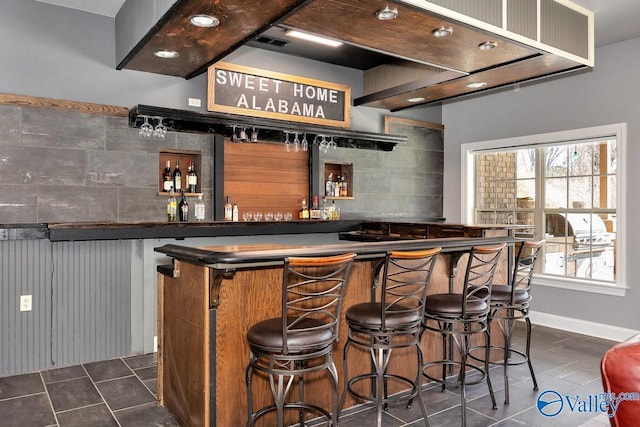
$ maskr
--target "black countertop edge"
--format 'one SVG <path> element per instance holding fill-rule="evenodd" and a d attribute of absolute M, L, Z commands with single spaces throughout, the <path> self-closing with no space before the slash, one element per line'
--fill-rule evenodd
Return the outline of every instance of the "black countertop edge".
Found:
<path fill-rule="evenodd" d="M 0 225 L 0 241 L 9 240 L 27 240 L 44 239 L 48 238 L 48 228 L 46 224 L 38 223 L 30 223 L 28 224 L 4 224 Z"/>
<path fill-rule="evenodd" d="M 470 228 L 498 228 L 507 229 L 520 227 L 516 225 L 470 225 L 448 224 L 436 218 L 418 219 L 394 218 L 396 219 L 348 219 L 336 221 L 318 221 L 314 220 L 275 222 L 202 222 L 172 223 L 154 222 L 88 223 L 60 223 L 0 224 L 0 240 L 14 240 L 47 239 L 54 241 L 124 240 L 131 239 L 152 239 L 171 238 L 178 239 L 202 237 L 264 235 L 279 234 L 347 233 L 358 230 L 365 224 L 437 224 L 443 226 Z"/>
<path fill-rule="evenodd" d="M 465 251 L 474 246 L 487 246 L 505 243 L 513 243 L 523 240 L 518 238 L 508 237 L 485 237 L 483 238 L 455 238 L 421 239 L 375 242 L 351 242 L 339 244 L 281 247 L 252 250 L 226 250 L 224 246 L 218 249 L 186 246 L 170 244 L 154 248 L 156 252 L 162 253 L 175 259 L 214 266 L 226 263 L 225 269 L 234 264 L 241 268 L 243 264 L 278 261 L 290 256 L 323 256 L 334 255 L 349 252 L 354 252 L 359 256 L 383 255 L 389 250 L 417 250 L 437 247 L 441 247 L 443 252 L 450 252 Z"/>
<path fill-rule="evenodd" d="M 170 238 L 179 239 L 201 237 L 239 236 L 284 234 L 335 233 L 345 232 L 358 229 L 362 221 L 288 221 L 286 222 L 216 222 L 198 223 L 194 222 L 182 223 L 129 223 L 97 224 L 50 224 L 49 229 L 49 240 L 54 241 L 118 240 L 129 239 L 153 239 Z"/>

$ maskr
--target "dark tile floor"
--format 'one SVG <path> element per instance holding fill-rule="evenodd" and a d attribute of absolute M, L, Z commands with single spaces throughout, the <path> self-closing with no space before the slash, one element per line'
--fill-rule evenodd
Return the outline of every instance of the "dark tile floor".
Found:
<path fill-rule="evenodd" d="M 177 426 L 175 418 L 156 403 L 156 356 L 152 354 L 116 359 L 10 377 L 0 378 L 0 427 L 74 426 Z M 492 368 L 491 375 L 499 408 L 493 411 L 485 383 L 467 387 L 467 418 L 469 426 L 519 426 L 602 427 L 609 424 L 606 414 L 594 412 L 587 413 L 571 412 L 567 404 L 557 417 L 549 418 L 539 413 L 536 407 L 538 394 L 546 390 L 554 390 L 573 399 L 601 392 L 599 364 L 602 355 L 614 342 L 547 328 L 534 326 L 532 357 L 540 391 L 533 391 L 530 375 L 526 365 L 511 367 L 509 372 L 511 403 L 504 405 L 504 386 L 501 366 Z M 429 387 L 423 393 L 431 427 L 460 426 L 460 403 L 459 388 L 452 387 L 443 392 L 437 387 Z M 391 406 L 384 416 L 384 425 L 391 427 L 414 427 L 424 425 L 418 404 L 414 404 L 410 411 L 401 403 Z M 375 425 L 375 412 L 369 407 L 363 406 L 346 412 L 341 418 L 340 427 L 366 427 Z M 521 344 L 524 340 L 524 328 L 518 327 L 513 342 Z"/>

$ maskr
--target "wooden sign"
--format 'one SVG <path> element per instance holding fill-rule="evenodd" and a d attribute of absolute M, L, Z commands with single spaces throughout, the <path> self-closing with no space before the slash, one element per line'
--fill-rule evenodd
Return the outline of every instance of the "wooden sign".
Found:
<path fill-rule="evenodd" d="M 216 63 L 208 69 L 208 110 L 213 111 L 331 126 L 349 128 L 350 122 L 351 86 L 306 78 L 226 63 Z"/>

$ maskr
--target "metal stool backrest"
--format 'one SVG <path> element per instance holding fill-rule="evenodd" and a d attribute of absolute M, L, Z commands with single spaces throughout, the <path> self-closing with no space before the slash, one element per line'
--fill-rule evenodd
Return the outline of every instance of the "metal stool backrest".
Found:
<path fill-rule="evenodd" d="M 384 302 L 381 307 L 382 330 L 386 330 L 386 319 L 388 314 L 399 315 L 406 319 L 414 319 L 411 324 L 405 325 L 405 327 L 417 326 L 421 324 L 423 319 L 425 302 L 429 285 L 436 260 L 442 248 L 438 248 L 416 251 L 391 251 L 387 253 L 383 272 L 382 287 L 382 294 L 384 298 Z"/>
<path fill-rule="evenodd" d="M 542 248 L 544 244 L 544 240 L 535 242 L 533 241 L 526 241 L 519 244 L 518 247 L 515 262 L 511 286 L 511 301 L 514 301 L 515 293 L 517 291 L 524 291 L 528 292 L 530 290 L 531 282 L 534 271 L 535 265 L 541 253 Z"/>
<path fill-rule="evenodd" d="M 484 246 L 473 247 L 470 252 L 465 275 L 462 296 L 462 317 L 466 317 L 467 313 L 467 302 L 471 296 L 477 298 L 487 303 L 487 315 L 493 280 L 499 259 L 507 243 L 503 243 L 499 245 L 490 247 Z"/>
<path fill-rule="evenodd" d="M 285 259 L 283 274 L 282 311 L 283 355 L 288 353 L 288 338 L 289 334 L 318 333 L 324 330 L 329 331 L 332 335 L 330 342 L 337 342 L 339 330 L 339 321 L 345 287 L 355 256 L 354 252 L 340 255 L 324 257 L 289 257 Z M 296 351 L 305 349 L 297 346 Z M 315 348 L 316 343 L 309 346 Z"/>

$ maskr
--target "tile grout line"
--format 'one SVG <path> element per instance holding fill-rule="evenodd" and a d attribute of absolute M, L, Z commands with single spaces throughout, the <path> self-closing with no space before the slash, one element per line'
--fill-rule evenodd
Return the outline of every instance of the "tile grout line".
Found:
<path fill-rule="evenodd" d="M 50 408 L 54 418 L 56 424 L 54 425 L 59 426 L 58 418 L 54 407 L 53 406 L 49 393 L 48 389 L 43 377 L 42 371 L 39 371 L 39 376 L 44 388 L 46 397 L 49 403 Z"/>
<path fill-rule="evenodd" d="M 102 400 L 102 401 L 116 423 L 118 427 L 122 427 L 120 423 L 111 408 L 98 388 L 96 384 L 89 374 L 84 364 L 81 364 L 82 368 L 84 369 L 92 384 L 97 392 L 100 396 Z"/>

